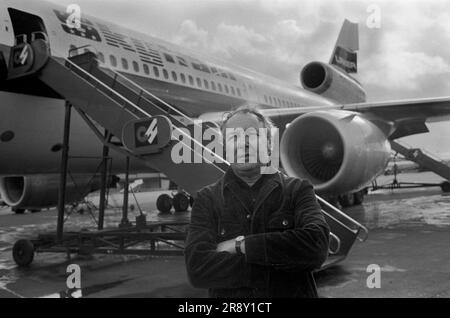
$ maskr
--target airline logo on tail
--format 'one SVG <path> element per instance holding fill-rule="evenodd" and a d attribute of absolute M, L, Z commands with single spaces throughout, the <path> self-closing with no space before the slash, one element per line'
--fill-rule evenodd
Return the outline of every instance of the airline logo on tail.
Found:
<path fill-rule="evenodd" d="M 359 49 L 359 37 L 358 24 L 350 22 L 349 20 L 345 20 L 343 24 L 340 32 L 334 49 L 333 54 L 330 59 L 330 64 L 335 65 L 339 67 L 343 70 L 348 73 L 357 73 L 357 52 Z"/>
<path fill-rule="evenodd" d="M 338 46 L 335 50 L 332 62 L 331 64 L 337 65 L 348 73 L 357 73 L 357 54 L 355 53 Z"/>

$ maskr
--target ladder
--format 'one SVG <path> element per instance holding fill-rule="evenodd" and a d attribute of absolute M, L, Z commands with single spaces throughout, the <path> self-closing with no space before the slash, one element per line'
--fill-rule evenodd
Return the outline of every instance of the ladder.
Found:
<path fill-rule="evenodd" d="M 436 156 L 428 152 L 418 148 L 414 148 L 410 146 L 403 142 L 397 141 L 390 141 L 393 150 L 403 155 L 406 159 L 417 163 L 421 167 L 425 168 L 450 181 L 450 166 L 445 162 Z"/>
<path fill-rule="evenodd" d="M 122 153 L 126 156 L 141 160 L 150 167 L 163 173 L 181 188 L 191 194 L 195 194 L 199 189 L 218 180 L 228 168 L 228 163 L 222 159 L 199 163 L 174 163 L 171 156 L 172 149 L 179 142 L 188 142 L 195 155 L 202 156 L 197 150 L 208 151 L 205 145 L 194 139 L 194 130 L 218 126 L 214 123 L 207 123 L 200 127 L 182 112 L 141 87 L 121 74 L 100 66 L 96 56 L 92 51 L 68 58 L 55 57 L 50 54 L 49 44 L 44 40 L 38 39 L 29 44 L 23 43 L 11 49 L 11 60 L 18 54 L 23 54 L 24 47 L 33 52 L 33 62 L 25 61 L 24 65 L 14 65 L 14 61 L 10 62 L 9 79 L 13 79 L 26 76 L 34 76 L 54 90 L 76 109 L 105 145 Z M 325 217 L 331 229 L 330 257 L 324 267 L 331 265 L 345 258 L 356 240 L 364 241 L 367 237 L 368 232 L 366 228 L 318 196 Z M 135 125 L 145 124 L 147 128 L 155 118 L 163 129 L 158 129 L 158 139 L 154 145 L 146 145 L 142 149 L 133 144 Z M 171 139 L 173 131 L 179 131 L 184 136 L 183 141 Z M 101 128 L 108 132 L 107 137 L 102 133 Z"/>

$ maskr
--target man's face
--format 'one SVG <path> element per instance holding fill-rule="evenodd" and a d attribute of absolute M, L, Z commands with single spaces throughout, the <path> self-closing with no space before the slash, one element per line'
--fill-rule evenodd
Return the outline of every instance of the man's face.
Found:
<path fill-rule="evenodd" d="M 227 159 L 230 157 L 228 152 L 232 151 L 234 154 L 230 163 L 233 169 L 237 169 L 242 171 L 247 170 L 251 170 L 262 166 L 261 165 L 258 154 L 258 142 L 261 137 L 266 138 L 267 134 L 260 132 L 260 128 L 265 128 L 263 123 L 253 114 L 237 114 L 228 120 L 228 121 L 224 128 L 224 134 L 225 146 L 227 150 Z"/>

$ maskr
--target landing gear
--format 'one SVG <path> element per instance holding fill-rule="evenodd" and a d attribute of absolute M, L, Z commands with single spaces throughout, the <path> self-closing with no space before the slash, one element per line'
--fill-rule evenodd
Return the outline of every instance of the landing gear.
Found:
<path fill-rule="evenodd" d="M 172 209 L 173 202 L 172 198 L 168 195 L 167 194 L 163 194 L 158 197 L 156 204 L 158 211 L 165 214 L 170 213 L 171 207 Z"/>
<path fill-rule="evenodd" d="M 353 194 L 354 198 L 354 205 L 360 205 L 362 204 L 364 200 L 365 192 L 364 190 L 359 190 L 361 191 L 356 192 Z"/>
<path fill-rule="evenodd" d="M 34 246 L 32 242 L 28 240 L 22 239 L 21 239 L 14 244 L 13 249 L 13 258 L 16 263 L 19 267 L 24 267 L 29 266 L 32 262 L 34 258 Z"/>
<path fill-rule="evenodd" d="M 450 191 L 450 181 L 445 181 L 441 184 L 441 188 L 444 193 L 449 193 Z"/>
<path fill-rule="evenodd" d="M 354 206 L 355 200 L 353 193 L 348 193 L 340 196 L 339 201 L 343 208 Z"/>
<path fill-rule="evenodd" d="M 181 193 L 177 193 L 173 198 L 173 205 L 176 213 L 177 212 L 184 212 L 188 210 L 190 202 L 189 198 L 185 193 L 179 192 Z"/>
<path fill-rule="evenodd" d="M 158 197 L 156 204 L 157 208 L 160 213 L 165 214 L 170 213 L 172 206 L 176 212 L 186 212 L 193 203 L 193 198 L 188 195 L 184 192 L 179 192 L 171 196 L 167 194 L 163 194 Z"/>
<path fill-rule="evenodd" d="M 345 208 L 353 206 L 361 205 L 363 203 L 365 194 L 366 194 L 366 190 L 364 189 L 357 192 L 351 193 L 347 193 L 339 196 L 338 199 L 339 202 L 342 207 Z"/>

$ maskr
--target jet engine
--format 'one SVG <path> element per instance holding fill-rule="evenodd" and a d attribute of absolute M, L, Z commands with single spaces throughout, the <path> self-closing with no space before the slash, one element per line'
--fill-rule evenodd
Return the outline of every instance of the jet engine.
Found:
<path fill-rule="evenodd" d="M 334 66 L 319 62 L 311 62 L 304 67 L 301 72 L 300 78 L 303 88 L 307 90 L 342 103 L 358 103 L 366 101 L 366 93 L 360 84 L 353 78 L 339 68 Z"/>
<path fill-rule="evenodd" d="M 27 209 L 31 210 L 52 207 L 56 206 L 58 201 L 59 185 L 59 175 L 35 175 L 31 176 L 22 176 L 0 177 L 0 194 L 5 203 L 13 209 Z M 86 175 L 74 175 L 67 180 L 66 193 L 66 203 L 75 202 L 82 199 L 88 194 L 100 188 L 100 177 L 94 177 Z M 117 181 L 115 176 L 109 185 Z"/>
<path fill-rule="evenodd" d="M 334 111 L 321 111 L 309 113 L 301 116 L 288 125 L 282 137 L 280 145 L 280 158 L 284 168 L 289 175 L 310 180 L 319 194 L 341 194 L 360 190 L 376 177 L 384 171 L 390 156 L 390 144 L 385 135 L 377 126 L 357 113 L 336 110 Z"/>

